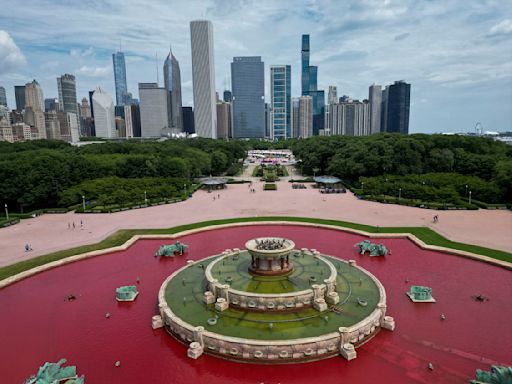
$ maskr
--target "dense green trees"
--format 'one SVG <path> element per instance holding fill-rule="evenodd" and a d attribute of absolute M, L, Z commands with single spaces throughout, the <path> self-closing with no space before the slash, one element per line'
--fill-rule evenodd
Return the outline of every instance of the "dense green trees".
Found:
<path fill-rule="evenodd" d="M 288 145 L 302 162 L 301 166 L 305 174 L 312 174 L 315 167 L 321 170 L 317 174 L 323 173 L 339 177 L 348 183 L 360 186 L 360 182 L 364 182 L 364 193 L 369 194 L 395 196 L 401 186 L 403 198 L 426 198 L 432 201 L 459 201 L 467 197 L 466 184 L 472 192 L 474 198 L 489 203 L 512 203 L 512 147 L 500 142 L 481 137 L 414 134 L 406 136 L 395 134 L 379 134 L 366 137 L 335 136 L 331 137 L 316 137 L 305 140 L 289 141 Z"/>
<path fill-rule="evenodd" d="M 241 158 L 245 156 L 246 144 L 242 142 L 199 139 L 171 140 L 162 142 L 144 141 L 106 142 L 101 144 L 92 144 L 77 148 L 60 141 L 41 140 L 31 142 L 13 143 L 0 142 L 0 202 L 7 203 L 12 212 L 29 210 L 48 207 L 67 206 L 80 203 L 83 193 L 90 200 L 99 199 L 102 203 L 131 201 L 130 195 L 141 197 L 140 190 L 151 190 L 152 197 L 166 198 L 183 193 L 183 184 L 196 177 L 223 174 Z M 163 189 L 156 188 L 155 184 L 161 183 Z M 182 187 L 174 188 L 175 184 Z"/>

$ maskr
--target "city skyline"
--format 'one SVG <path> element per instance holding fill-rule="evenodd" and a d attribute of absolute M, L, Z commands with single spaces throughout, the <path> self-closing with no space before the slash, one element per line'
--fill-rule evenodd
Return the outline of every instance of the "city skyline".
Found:
<path fill-rule="evenodd" d="M 194 2 L 187 8 L 180 2 L 150 4 L 145 12 L 155 20 L 149 25 L 139 20 L 135 4 L 123 2 L 123 7 L 115 1 L 98 4 L 83 3 L 75 6 L 84 21 L 71 24 L 65 16 L 66 3 L 54 2 L 50 8 L 43 0 L 21 10 L 15 2 L 6 6 L 9 17 L 1 16 L 0 52 L 5 59 L 0 60 L 0 84 L 6 88 L 9 109 L 15 106 L 14 87 L 37 79 L 48 98 L 57 97 L 55 78 L 65 73 L 76 75 L 78 100 L 99 85 L 115 96 L 112 56 L 121 40 L 126 57 L 128 89 L 135 90 L 139 82 L 156 82 L 155 52 L 164 59 L 170 42 L 182 69 L 183 106 L 192 105 L 192 87 L 189 22 L 200 17 L 211 20 L 214 27 L 216 90 L 222 95 L 225 83 L 230 83 L 230 62 L 233 56 L 260 55 L 265 63 L 265 101 L 270 102 L 269 74 L 271 65 L 290 64 L 292 71 L 292 97 L 300 96 L 300 47 L 302 33 L 311 35 L 311 62 L 319 67 L 317 88 L 327 90 L 330 85 L 338 86 L 338 96 L 346 95 L 361 100 L 368 97 L 368 87 L 374 83 L 385 86 L 401 79 L 412 85 L 410 132 L 471 131 L 477 122 L 481 122 L 486 130 L 511 130 L 512 68 L 511 48 L 512 24 L 512 6 L 505 4 L 466 4 L 461 2 L 416 4 L 411 2 L 366 4 L 329 2 L 287 3 L 260 2 L 247 6 L 234 2 Z M 51 15 L 52 24 L 43 31 L 39 24 L 30 25 L 29 20 L 38 17 L 44 20 Z M 100 31 L 89 28 L 94 16 L 106 27 Z M 178 7 L 180 12 L 170 12 L 171 7 Z M 158 64 L 161 79 L 162 58 Z M 108 9 L 116 9 L 116 14 L 108 13 Z M 98 7 L 102 7 L 102 14 L 97 16 Z"/>

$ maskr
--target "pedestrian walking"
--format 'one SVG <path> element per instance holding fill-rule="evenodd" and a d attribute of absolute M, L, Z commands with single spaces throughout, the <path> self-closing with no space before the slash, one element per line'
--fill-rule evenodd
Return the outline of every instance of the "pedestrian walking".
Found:
<path fill-rule="evenodd" d="M 69 221 L 68 224 L 68 231 L 71 227 L 71 225 Z"/>
<path fill-rule="evenodd" d="M 72 225 L 74 231 L 75 228 L 75 223 L 74 221 Z"/>

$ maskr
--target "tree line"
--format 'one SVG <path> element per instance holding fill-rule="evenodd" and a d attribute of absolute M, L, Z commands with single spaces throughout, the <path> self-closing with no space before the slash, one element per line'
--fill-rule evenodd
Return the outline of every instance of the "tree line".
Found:
<path fill-rule="evenodd" d="M 186 140 L 170 140 L 162 142 L 144 141 L 107 142 L 100 144 L 91 144 L 80 147 L 74 147 L 61 141 L 41 140 L 16 143 L 0 142 L 0 201 L 8 205 L 11 212 L 51 207 L 61 207 L 81 203 L 81 195 L 86 195 L 88 200 L 97 199 L 106 204 L 112 201 L 140 201 L 140 191 L 147 190 L 155 197 L 172 197 L 183 194 L 183 184 L 189 184 L 196 177 L 225 174 L 231 167 L 238 168 L 238 160 L 245 156 L 246 145 L 242 142 L 234 141 L 229 142 L 198 138 Z"/>

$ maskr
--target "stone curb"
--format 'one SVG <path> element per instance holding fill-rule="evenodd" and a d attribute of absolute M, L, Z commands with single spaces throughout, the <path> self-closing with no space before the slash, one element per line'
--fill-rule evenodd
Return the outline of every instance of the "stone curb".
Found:
<path fill-rule="evenodd" d="M 113 252 L 124 251 L 140 239 L 174 239 L 178 237 L 213 230 L 234 227 L 254 225 L 290 225 L 305 226 L 337 230 L 357 234 L 371 238 L 407 238 L 423 249 L 437 251 L 464 257 L 484 262 L 511 270 L 512 270 L 512 263 L 491 258 L 487 256 L 475 254 L 470 252 L 426 244 L 414 235 L 409 233 L 371 233 L 364 231 L 351 228 L 325 224 L 295 221 L 252 221 L 233 223 L 214 225 L 197 228 L 167 235 L 163 234 L 135 235 L 131 238 L 121 245 L 105 249 L 97 250 L 68 257 L 42 265 L 9 277 L 0 281 L 0 289 L 41 272 L 84 259 L 90 258 Z"/>

